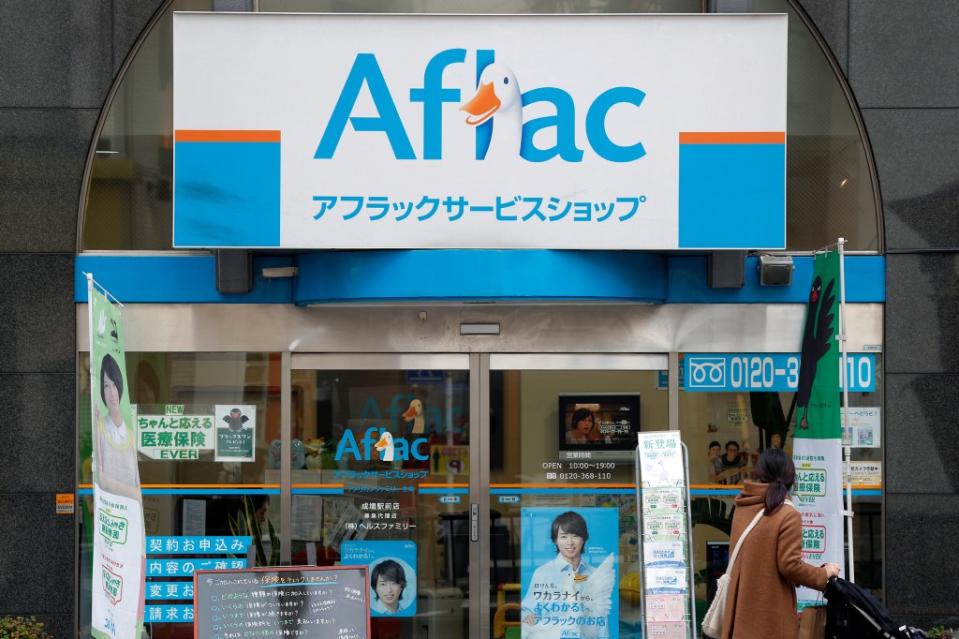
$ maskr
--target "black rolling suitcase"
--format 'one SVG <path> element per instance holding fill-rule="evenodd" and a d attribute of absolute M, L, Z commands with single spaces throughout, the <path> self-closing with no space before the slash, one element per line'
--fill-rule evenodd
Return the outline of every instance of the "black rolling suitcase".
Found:
<path fill-rule="evenodd" d="M 855 584 L 840 578 L 830 579 L 824 594 L 827 604 L 826 639 L 922 639 L 926 636 L 922 631 L 895 624 L 882 604 L 867 590 Z"/>

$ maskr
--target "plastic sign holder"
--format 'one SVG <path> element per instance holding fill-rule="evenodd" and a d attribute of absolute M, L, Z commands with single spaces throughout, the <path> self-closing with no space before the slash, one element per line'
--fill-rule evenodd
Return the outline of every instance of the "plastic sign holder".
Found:
<path fill-rule="evenodd" d="M 643 636 L 652 639 L 698 639 L 695 609 L 695 591 L 689 482 L 688 449 L 681 441 L 679 431 L 639 432 L 635 460 L 638 536 L 640 540 L 641 576 L 641 608 Z"/>

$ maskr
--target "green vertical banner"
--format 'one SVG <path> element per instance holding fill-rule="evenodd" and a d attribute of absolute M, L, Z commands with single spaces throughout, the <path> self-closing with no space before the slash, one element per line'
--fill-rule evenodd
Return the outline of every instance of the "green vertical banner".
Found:
<path fill-rule="evenodd" d="M 145 544 L 142 500 L 137 462 L 135 420 L 130 404 L 120 309 L 101 292 L 92 277 L 88 275 L 88 298 L 90 333 L 90 356 L 94 502 L 94 550 L 93 554 L 91 636 L 97 639 L 138 639 L 141 635 L 145 588 L 144 576 Z"/>
<path fill-rule="evenodd" d="M 800 368 L 797 391 L 796 412 L 797 437 L 817 439 L 842 439 L 839 395 L 836 390 L 840 385 L 839 379 L 840 365 L 838 334 L 839 312 L 838 296 L 840 287 L 839 256 L 837 252 L 830 251 L 815 255 L 813 279 L 809 294 L 806 320 L 802 338 Z"/>
<path fill-rule="evenodd" d="M 840 344 L 837 338 L 839 325 L 840 259 L 838 252 L 828 251 L 814 257 L 813 279 L 809 292 L 807 314 L 802 337 L 800 368 L 796 398 L 796 416 L 793 455 L 796 468 L 796 480 L 793 491 L 794 500 L 803 518 L 803 552 L 805 560 L 818 565 L 827 561 L 843 566 L 842 433 L 839 386 L 840 362 Z M 798 594 L 800 608 L 818 600 L 819 592 L 800 587 Z"/>

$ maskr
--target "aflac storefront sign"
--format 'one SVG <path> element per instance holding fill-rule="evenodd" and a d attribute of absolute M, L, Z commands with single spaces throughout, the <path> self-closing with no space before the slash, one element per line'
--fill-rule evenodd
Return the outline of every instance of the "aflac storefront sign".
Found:
<path fill-rule="evenodd" d="M 786 15 L 484 16 L 176 14 L 174 19 L 174 242 L 177 247 L 705 249 L 703 248 L 785 248 Z"/>

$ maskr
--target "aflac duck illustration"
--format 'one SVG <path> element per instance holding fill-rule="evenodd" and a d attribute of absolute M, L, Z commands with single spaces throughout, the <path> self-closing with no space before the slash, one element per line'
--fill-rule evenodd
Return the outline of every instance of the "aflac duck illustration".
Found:
<path fill-rule="evenodd" d="M 401 415 L 407 423 L 413 421 L 413 427 L 410 433 L 417 434 L 425 433 L 425 418 L 423 414 L 423 404 L 421 400 L 413 398 L 410 403 L 409 408 Z"/>
<path fill-rule="evenodd" d="M 492 137 L 485 159 L 496 159 L 515 158 L 519 156 L 522 139 L 522 101 L 520 88 L 513 72 L 507 66 L 494 62 L 485 68 L 480 77 L 478 90 L 475 96 L 459 108 L 467 113 L 466 123 L 473 126 L 479 126 L 493 117 L 493 128 Z"/>
<path fill-rule="evenodd" d="M 394 462 L 394 444 L 392 435 L 387 431 L 384 430 L 378 440 L 374 445 L 375 449 L 380 452 L 380 461 L 389 462 Z"/>

